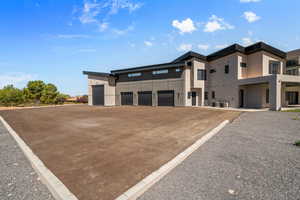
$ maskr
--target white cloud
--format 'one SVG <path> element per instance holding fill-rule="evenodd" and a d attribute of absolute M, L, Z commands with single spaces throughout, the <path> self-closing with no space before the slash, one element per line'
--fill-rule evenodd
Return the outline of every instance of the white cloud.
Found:
<path fill-rule="evenodd" d="M 199 44 L 198 47 L 201 51 L 202 50 L 206 51 L 211 47 L 207 44 Z"/>
<path fill-rule="evenodd" d="M 214 32 L 220 30 L 234 29 L 235 27 L 226 22 L 225 21 L 223 18 L 220 18 L 215 15 L 212 15 L 209 19 L 209 20 L 205 25 L 204 32 Z"/>
<path fill-rule="evenodd" d="M 242 38 L 242 41 L 243 45 L 248 46 L 254 43 L 251 38 L 247 37 L 243 37 L 245 38 Z"/>
<path fill-rule="evenodd" d="M 246 13 L 245 11 L 243 15 L 246 20 L 250 23 L 252 23 L 261 19 L 261 17 L 256 15 L 254 12 L 248 11 Z"/>
<path fill-rule="evenodd" d="M 89 35 L 75 34 L 60 34 L 56 36 L 61 39 L 76 39 L 87 38 L 91 37 Z"/>
<path fill-rule="evenodd" d="M 108 27 L 109 24 L 106 22 L 99 24 L 99 31 L 101 32 L 105 31 Z"/>
<path fill-rule="evenodd" d="M 129 32 L 134 30 L 134 26 L 132 25 L 129 26 L 125 29 L 113 29 L 113 33 L 119 36 L 127 34 Z"/>
<path fill-rule="evenodd" d="M 174 27 L 180 30 L 180 34 L 189 33 L 195 32 L 196 28 L 193 21 L 189 18 L 188 18 L 182 21 L 181 22 L 177 20 L 173 20 L 172 25 Z"/>
<path fill-rule="evenodd" d="M 215 49 L 222 49 L 227 47 L 229 45 L 225 44 L 219 44 L 221 45 L 217 45 L 216 44 Z"/>
<path fill-rule="evenodd" d="M 262 0 L 240 0 L 241 3 L 249 3 L 260 2 Z"/>
<path fill-rule="evenodd" d="M 79 20 L 82 24 L 99 23 L 99 24 L 110 15 L 114 15 L 118 13 L 120 9 L 126 9 L 131 13 L 136 10 L 140 8 L 142 5 L 141 3 L 134 3 L 130 0 L 101 0 L 103 1 L 95 0 L 85 0 L 83 6 L 81 15 L 79 16 Z"/>
<path fill-rule="evenodd" d="M 27 82 L 31 80 L 36 79 L 36 76 L 31 74 L 27 74 L 19 72 L 17 73 L 13 73 L 1 74 L 0 77 L 0 88 L 3 88 L 4 86 L 12 84 L 16 87 L 24 87 L 27 83 Z"/>
<path fill-rule="evenodd" d="M 182 44 L 176 49 L 179 51 L 191 51 L 192 49 L 192 44 Z"/>
<path fill-rule="evenodd" d="M 149 47 L 153 46 L 153 43 L 149 41 L 144 41 L 144 44 Z"/>

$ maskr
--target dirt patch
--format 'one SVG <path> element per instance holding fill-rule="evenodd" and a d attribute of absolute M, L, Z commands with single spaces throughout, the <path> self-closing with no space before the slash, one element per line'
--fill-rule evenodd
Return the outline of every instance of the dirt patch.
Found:
<path fill-rule="evenodd" d="M 19 110 L 1 111 L 0 113 L 52 172 L 81 200 L 112 200 L 124 192 L 146 176 L 167 162 L 221 122 L 227 119 L 231 120 L 238 116 L 240 112 L 191 108 L 125 107 L 110 107 L 69 106 L 63 107 Z"/>

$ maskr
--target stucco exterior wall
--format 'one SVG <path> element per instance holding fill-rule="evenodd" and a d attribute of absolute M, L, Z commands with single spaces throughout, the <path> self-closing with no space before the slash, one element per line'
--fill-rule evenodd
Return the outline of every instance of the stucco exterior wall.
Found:
<path fill-rule="evenodd" d="M 185 105 L 184 98 L 185 100 L 184 85 L 184 80 L 185 79 L 181 78 L 180 79 L 176 79 L 156 80 L 141 81 L 129 82 L 125 82 L 117 83 L 116 88 L 116 105 L 121 105 L 121 92 L 133 92 L 133 103 L 134 105 L 138 105 L 138 92 L 141 91 L 152 91 L 152 102 L 153 106 L 157 106 L 157 91 L 164 90 L 174 90 L 174 100 L 175 106 L 183 106 Z"/>
<path fill-rule="evenodd" d="M 95 85 L 104 85 L 104 102 L 105 106 L 114 106 L 115 104 L 115 96 L 116 86 L 115 80 L 114 78 L 102 77 L 89 75 L 88 78 L 88 103 L 89 105 L 93 105 L 92 90 L 92 86 Z"/>
<path fill-rule="evenodd" d="M 281 63 L 280 66 L 280 74 L 284 74 L 282 73 L 286 70 L 284 68 L 285 64 L 285 60 L 278 57 L 267 52 L 263 52 L 265 51 L 261 52 L 263 57 L 262 64 L 263 64 L 262 69 L 262 76 L 265 76 L 270 75 L 269 70 L 269 65 L 270 61 L 277 61 Z"/>
<path fill-rule="evenodd" d="M 250 108 L 262 108 L 269 107 L 269 103 L 266 102 L 266 91 L 269 87 L 268 84 L 258 84 L 256 85 L 252 85 L 244 86 L 245 96 L 244 100 L 245 104 L 245 107 Z"/>
<path fill-rule="evenodd" d="M 239 88 L 237 83 L 238 77 L 238 53 L 235 53 L 219 59 L 213 61 L 208 64 L 208 76 L 206 91 L 208 92 L 208 103 L 210 106 L 213 102 L 222 101 L 228 101 L 230 107 L 239 107 L 239 98 L 238 94 Z M 229 65 L 229 72 L 227 75 L 225 72 L 225 65 Z M 215 99 L 212 99 L 212 94 L 213 90 L 215 93 Z M 217 71 L 213 73 L 209 72 L 211 69 L 215 69 Z"/>

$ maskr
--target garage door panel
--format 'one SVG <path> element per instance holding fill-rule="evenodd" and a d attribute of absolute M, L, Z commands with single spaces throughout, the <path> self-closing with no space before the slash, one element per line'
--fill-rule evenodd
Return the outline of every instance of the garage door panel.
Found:
<path fill-rule="evenodd" d="M 133 92 L 121 92 L 121 105 L 133 105 Z"/>
<path fill-rule="evenodd" d="M 92 93 L 93 105 L 104 105 L 104 85 L 96 85 L 92 86 Z"/>
<path fill-rule="evenodd" d="M 158 91 L 158 106 L 174 106 L 174 91 Z"/>
<path fill-rule="evenodd" d="M 138 105 L 148 106 L 152 106 L 152 91 L 145 91 L 141 92 L 138 92 Z"/>

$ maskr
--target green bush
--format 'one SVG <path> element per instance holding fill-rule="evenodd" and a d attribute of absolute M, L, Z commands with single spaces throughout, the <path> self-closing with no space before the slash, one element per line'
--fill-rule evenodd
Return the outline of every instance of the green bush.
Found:
<path fill-rule="evenodd" d="M 42 81 L 38 80 L 36 81 L 29 81 L 26 87 L 22 90 L 16 88 L 12 85 L 5 86 L 3 89 L 0 89 L 0 105 L 7 106 L 17 106 L 22 104 L 33 106 L 31 105 L 48 104 L 63 104 L 65 101 L 69 96 L 68 95 L 59 93 L 56 86 L 54 84 L 48 83 L 50 84 L 46 84 Z"/>
<path fill-rule="evenodd" d="M 0 90 L 0 105 L 9 106 L 16 106 L 21 104 L 24 103 L 25 100 L 23 91 L 17 88 L 16 89 L 13 85 L 9 85 Z"/>
<path fill-rule="evenodd" d="M 40 102 L 46 104 L 56 104 L 57 102 L 57 97 L 59 93 L 57 90 L 56 86 L 52 84 L 49 84 L 45 85 L 43 90 L 42 91 L 40 99 Z"/>
<path fill-rule="evenodd" d="M 295 145 L 300 147 L 300 140 L 299 140 L 295 142 L 294 145 Z"/>

